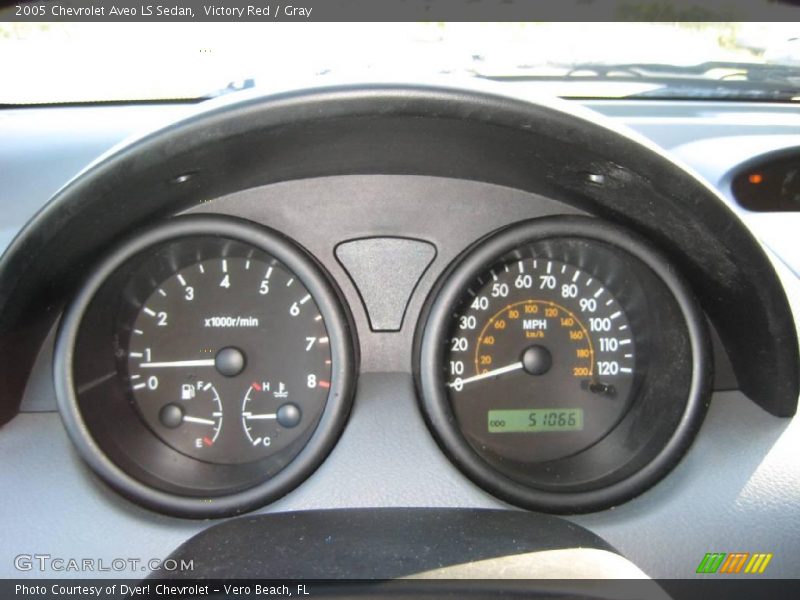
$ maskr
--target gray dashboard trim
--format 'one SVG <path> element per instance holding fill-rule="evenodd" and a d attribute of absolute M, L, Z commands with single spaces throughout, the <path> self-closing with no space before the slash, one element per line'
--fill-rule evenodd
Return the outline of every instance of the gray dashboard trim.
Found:
<path fill-rule="evenodd" d="M 436 246 L 426 241 L 399 237 L 374 237 L 348 240 L 339 243 L 334 250 L 337 259 L 346 270 L 358 291 L 367 314 L 373 331 L 397 331 L 401 329 L 410 297 L 424 273 L 436 256 Z M 391 273 L 392 277 L 382 277 L 386 273 Z"/>

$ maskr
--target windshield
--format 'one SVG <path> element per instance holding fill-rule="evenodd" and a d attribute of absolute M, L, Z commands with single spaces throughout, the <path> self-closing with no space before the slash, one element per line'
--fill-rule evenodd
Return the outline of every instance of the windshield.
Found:
<path fill-rule="evenodd" d="M 406 80 L 445 76 L 488 78 L 564 97 L 595 98 L 713 98 L 794 101 L 800 100 L 800 28 L 794 23 L 309 23 L 0 23 L 1 104 L 201 99 L 243 87 L 280 88 L 292 80 L 325 77 Z"/>

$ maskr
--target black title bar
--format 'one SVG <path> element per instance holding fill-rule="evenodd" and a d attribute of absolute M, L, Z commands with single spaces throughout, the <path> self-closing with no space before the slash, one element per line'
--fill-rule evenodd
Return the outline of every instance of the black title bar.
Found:
<path fill-rule="evenodd" d="M 168 0 L 164 2 L 152 2 L 147 0 L 37 0 L 14 3 L 0 0 L 0 22 L 256 22 L 313 21 L 317 22 L 434 21 L 768 21 L 799 20 L 800 7 L 790 0 L 302 0 L 297 1 L 243 0 Z"/>

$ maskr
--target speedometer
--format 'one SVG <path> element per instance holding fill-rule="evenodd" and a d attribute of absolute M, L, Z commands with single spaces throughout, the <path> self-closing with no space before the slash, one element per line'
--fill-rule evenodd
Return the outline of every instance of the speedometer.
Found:
<path fill-rule="evenodd" d="M 584 511 L 637 493 L 672 466 L 686 447 L 703 414 L 707 391 L 706 336 L 694 298 L 663 256 L 623 230 L 589 218 L 561 218 L 536 221 L 508 228 L 476 244 L 451 266 L 433 292 L 417 339 L 418 383 L 426 417 L 440 442 L 463 470 L 490 490 L 518 504 L 562 512 Z"/>
<path fill-rule="evenodd" d="M 455 413 L 470 437 L 512 459 L 523 460 L 534 454 L 540 461 L 570 455 L 593 443 L 613 427 L 627 408 L 634 381 L 635 345 L 624 309 L 599 279 L 568 262 L 537 256 L 512 256 L 478 275 L 466 292 L 471 301 L 462 304 L 450 340 L 450 347 L 445 359 L 449 373 L 447 385 Z M 506 434 L 526 433 L 524 437 Z"/>

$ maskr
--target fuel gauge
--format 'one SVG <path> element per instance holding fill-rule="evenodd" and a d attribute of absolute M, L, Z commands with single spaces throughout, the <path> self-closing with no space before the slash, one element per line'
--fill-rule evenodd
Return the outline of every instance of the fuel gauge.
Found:
<path fill-rule="evenodd" d="M 215 386 L 211 382 L 197 381 L 180 384 L 178 399 L 163 405 L 159 411 L 157 433 L 166 442 L 177 450 L 199 458 L 209 458 L 210 451 L 219 437 L 223 420 L 223 404 Z"/>

